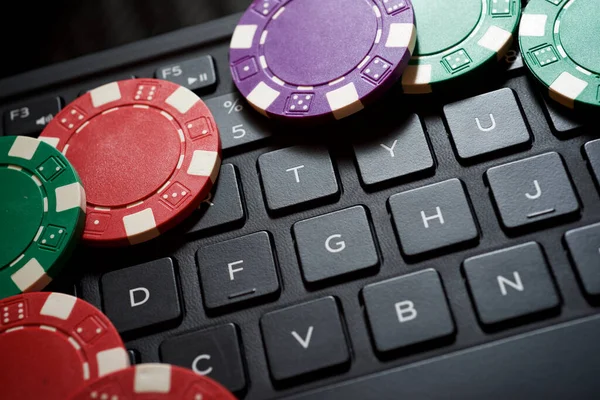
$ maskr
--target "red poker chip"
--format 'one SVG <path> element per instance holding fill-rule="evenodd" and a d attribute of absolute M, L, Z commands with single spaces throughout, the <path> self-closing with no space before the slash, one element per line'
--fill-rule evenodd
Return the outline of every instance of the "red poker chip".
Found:
<path fill-rule="evenodd" d="M 71 400 L 109 399 L 147 400 L 235 400 L 234 396 L 218 383 L 209 378 L 197 374 L 187 369 L 166 364 L 141 364 L 116 372 L 91 383 L 71 398 Z"/>
<path fill-rule="evenodd" d="M 83 182 L 87 198 L 87 216 L 83 240 L 89 244 L 114 246 L 140 243 L 149 240 L 170 229 L 190 215 L 208 195 L 218 174 L 221 161 L 221 147 L 217 125 L 211 113 L 202 100 L 191 91 L 171 82 L 153 79 L 132 79 L 107 84 L 90 91 L 65 107 L 45 128 L 40 138 L 63 152 L 76 169 Z"/>
<path fill-rule="evenodd" d="M 29 399 L 64 400 L 93 380 L 129 366 L 129 359 L 119 334 L 107 317 L 89 303 L 75 297 L 59 293 L 28 293 L 7 298 L 0 302 L 0 397 L 7 399 Z"/>

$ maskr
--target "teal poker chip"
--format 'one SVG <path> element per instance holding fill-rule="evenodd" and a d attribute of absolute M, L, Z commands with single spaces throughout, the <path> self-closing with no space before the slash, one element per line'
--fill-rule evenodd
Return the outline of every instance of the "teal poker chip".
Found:
<path fill-rule="evenodd" d="M 24 136 L 0 137 L 0 299 L 21 293 L 43 289 L 59 272 L 81 236 L 85 218 L 85 193 L 77 173 L 64 156 L 56 149 L 43 141 Z"/>
<path fill-rule="evenodd" d="M 417 40 L 416 47 L 402 78 L 403 92 L 410 94 L 422 94 L 435 92 L 452 87 L 456 87 L 455 83 L 475 75 L 486 72 L 488 67 L 493 66 L 509 51 L 521 12 L 521 0 L 412 0 L 417 28 Z"/>
<path fill-rule="evenodd" d="M 547 88 L 550 98 L 571 109 L 581 108 L 596 109 L 600 106 L 600 2 L 596 0 L 531 0 L 524 11 L 519 30 L 519 41 L 525 63 L 533 74 Z"/>

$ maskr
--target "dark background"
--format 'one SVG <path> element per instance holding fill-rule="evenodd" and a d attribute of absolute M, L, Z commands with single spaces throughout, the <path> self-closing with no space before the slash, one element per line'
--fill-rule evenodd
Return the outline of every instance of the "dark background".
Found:
<path fill-rule="evenodd" d="M 9 76 L 87 54 L 204 22 L 223 16 L 245 10 L 252 0 L 41 0 L 9 0 L 2 3 L 0 7 L 0 41 L 2 52 L 0 59 L 0 77 Z"/>

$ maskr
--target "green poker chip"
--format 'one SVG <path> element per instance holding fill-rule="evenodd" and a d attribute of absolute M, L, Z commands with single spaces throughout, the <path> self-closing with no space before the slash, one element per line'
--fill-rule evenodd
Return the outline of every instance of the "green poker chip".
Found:
<path fill-rule="evenodd" d="M 77 173 L 64 156 L 52 146 L 40 140 L 22 136 L 16 137 L 0 137 L 0 299 L 24 292 L 41 290 L 55 277 L 71 253 L 82 233 L 85 219 L 85 193 Z"/>
<path fill-rule="evenodd" d="M 526 64 L 533 74 L 548 90 L 551 98 L 569 108 L 594 108 L 600 106 L 600 0 L 531 0 L 525 9 L 519 29 L 519 38 L 521 50 Z"/>
<path fill-rule="evenodd" d="M 488 66 L 494 66 L 509 51 L 521 12 L 521 0 L 412 0 L 417 28 L 417 41 L 413 56 L 403 74 L 402 82 L 403 92 L 411 94 L 424 94 L 451 87 L 463 78 L 473 76 L 476 72 L 483 73 Z"/>

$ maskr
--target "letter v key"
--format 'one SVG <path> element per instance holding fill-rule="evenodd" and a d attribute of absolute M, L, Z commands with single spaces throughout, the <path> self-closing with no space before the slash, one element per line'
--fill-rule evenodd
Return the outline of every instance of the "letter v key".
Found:
<path fill-rule="evenodd" d="M 310 326 L 304 339 L 295 331 L 291 332 L 292 336 L 297 340 L 304 349 L 307 349 L 309 346 L 313 331 L 313 326 Z"/>

